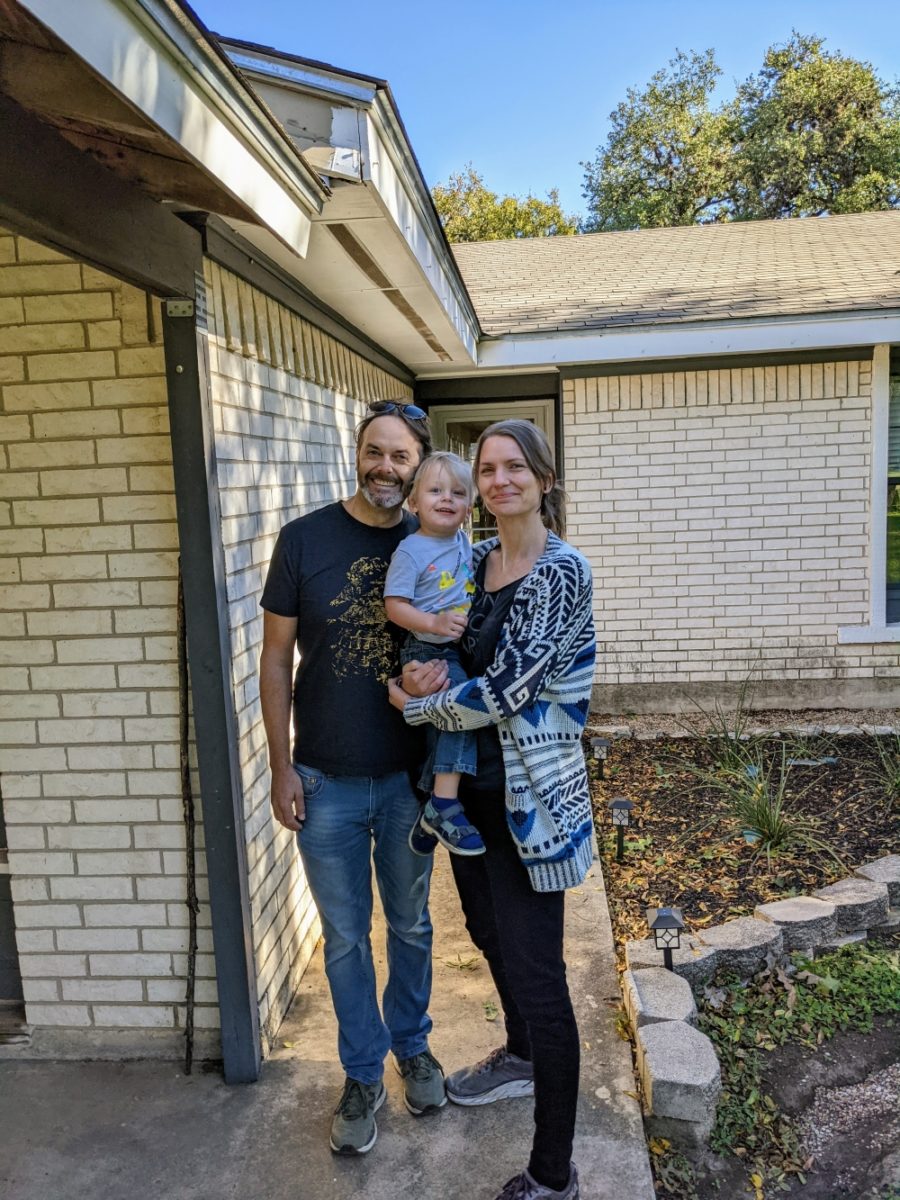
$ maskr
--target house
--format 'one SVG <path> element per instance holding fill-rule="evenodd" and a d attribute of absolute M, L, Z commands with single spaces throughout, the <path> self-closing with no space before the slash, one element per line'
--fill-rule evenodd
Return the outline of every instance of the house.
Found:
<path fill-rule="evenodd" d="M 594 563 L 602 650 L 595 701 L 605 707 L 673 706 L 690 694 L 724 698 L 757 662 L 764 702 L 794 705 L 896 705 L 898 653 L 896 494 L 900 441 L 894 345 L 900 345 L 900 213 L 449 248 L 386 82 L 209 33 L 179 0 L 9 0 L 0 7 L 0 100 L 6 173 L 0 203 L 0 428 L 3 446 L 3 714 L 0 760 L 0 1010 L 8 1013 L 0 1056 L 180 1056 L 187 1035 L 197 1057 L 222 1057 L 229 1081 L 254 1079 L 320 933 L 291 837 L 271 821 L 257 675 L 262 580 L 276 532 L 288 518 L 347 493 L 354 483 L 353 428 L 371 398 L 415 399 L 429 407 L 440 440 L 466 453 L 485 424 L 510 412 L 537 421 L 551 437 L 571 498 L 569 533 Z"/>

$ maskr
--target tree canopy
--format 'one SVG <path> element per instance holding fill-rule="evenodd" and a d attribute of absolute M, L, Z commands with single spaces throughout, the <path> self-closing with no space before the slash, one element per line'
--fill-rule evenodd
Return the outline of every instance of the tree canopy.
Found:
<path fill-rule="evenodd" d="M 447 236 L 451 242 L 469 242 L 473 241 L 574 234 L 578 228 L 577 218 L 564 213 L 561 208 L 557 189 L 551 189 L 544 200 L 530 194 L 524 198 L 509 195 L 500 197 L 485 186 L 482 176 L 469 164 L 463 172 L 451 176 L 445 184 L 436 185 L 432 191 L 436 207 Z"/>
<path fill-rule="evenodd" d="M 641 89 L 630 89 L 610 117 L 611 129 L 606 142 L 585 167 L 583 195 L 589 204 L 585 230 L 611 230 L 772 217 L 804 216 L 886 209 L 900 205 L 900 100 L 897 88 L 884 85 L 869 64 L 824 49 L 824 40 L 794 32 L 788 44 L 768 49 L 761 71 L 741 84 L 734 98 L 713 106 L 713 94 L 720 72 L 711 49 L 702 54 L 680 52 Z"/>

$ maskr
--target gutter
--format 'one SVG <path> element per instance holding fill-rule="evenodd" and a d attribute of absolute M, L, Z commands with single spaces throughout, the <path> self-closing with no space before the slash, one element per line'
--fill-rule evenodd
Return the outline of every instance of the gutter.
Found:
<path fill-rule="evenodd" d="M 646 363 L 649 371 L 655 361 L 683 358 L 711 358 L 724 355 L 743 355 L 866 346 L 900 342 L 900 308 L 875 310 L 847 311 L 824 317 L 821 313 L 803 317 L 758 318 L 753 320 L 692 322 L 674 325 L 643 325 L 603 328 L 572 332 L 562 331 L 483 338 L 479 343 L 476 374 L 489 370 L 509 371 L 610 363 Z M 422 373 L 419 378 L 440 377 L 439 372 Z"/>

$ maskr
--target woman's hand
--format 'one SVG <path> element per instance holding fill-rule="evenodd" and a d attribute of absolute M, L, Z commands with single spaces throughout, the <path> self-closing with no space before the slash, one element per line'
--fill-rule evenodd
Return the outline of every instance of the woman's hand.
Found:
<path fill-rule="evenodd" d="M 405 708 L 407 702 L 410 698 L 427 696 L 445 690 L 449 687 L 447 662 L 443 660 L 435 659 L 425 663 L 413 660 L 404 666 L 402 676 L 388 680 L 389 699 L 391 704 L 402 712 Z"/>
<path fill-rule="evenodd" d="M 407 696 L 424 697 L 449 688 L 447 661 L 440 659 L 434 659 L 424 663 L 412 660 L 403 667 L 402 678 L 402 689 Z"/>
<path fill-rule="evenodd" d="M 405 691 L 401 685 L 401 678 L 389 678 L 388 683 L 389 699 L 391 704 L 402 712 L 404 711 L 406 704 L 412 697 Z"/>

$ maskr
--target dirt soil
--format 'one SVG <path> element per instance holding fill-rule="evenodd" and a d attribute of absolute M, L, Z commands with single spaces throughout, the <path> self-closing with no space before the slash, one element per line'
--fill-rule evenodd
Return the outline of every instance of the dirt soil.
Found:
<path fill-rule="evenodd" d="M 619 739 L 612 742 L 602 778 L 593 782 L 596 819 L 618 952 L 623 956 L 625 940 L 646 937 L 645 907 L 663 904 L 679 906 L 688 929 L 698 929 L 752 912 L 757 904 L 797 894 L 805 894 L 851 874 L 856 867 L 894 851 L 900 843 L 900 822 L 872 775 L 875 757 L 871 736 L 810 737 L 787 752 L 821 764 L 790 768 L 785 807 L 810 823 L 818 848 L 798 841 L 769 860 L 723 819 L 723 798 L 712 788 L 699 784 L 693 769 L 712 765 L 703 741 L 689 738 Z M 620 794 L 634 802 L 621 865 L 615 861 L 608 802 Z M 779 739 L 767 739 L 768 759 L 780 755 Z"/>
<path fill-rule="evenodd" d="M 722 822 L 723 799 L 711 788 L 699 785 L 694 768 L 712 764 L 702 740 L 684 736 L 683 722 L 673 717 L 592 714 L 588 737 L 600 726 L 628 726 L 632 736 L 613 739 L 602 777 L 592 780 L 595 814 L 620 968 L 624 968 L 624 942 L 647 936 L 645 906 L 671 903 L 681 908 L 688 929 L 699 929 L 750 913 L 758 903 L 811 891 L 851 874 L 857 866 L 898 850 L 900 824 L 873 772 L 877 759 L 871 735 L 823 735 L 792 742 L 787 755 L 815 760 L 819 765 L 792 767 L 786 794 L 787 807 L 812 824 L 820 850 L 798 842 L 768 861 L 737 830 Z M 801 1123 L 809 1115 L 811 1169 L 804 1184 L 795 1181 L 784 1196 L 802 1200 L 900 1200 L 900 1030 L 895 1019 L 880 1018 L 871 1034 L 841 1033 L 815 1051 L 793 1043 L 770 1053 L 765 1077 L 774 1100 Z M 900 712 L 804 712 L 752 714 L 753 726 L 784 732 L 788 726 L 900 726 Z M 707 1155 L 699 1162 L 698 1200 L 735 1200 L 755 1194 L 739 1158 Z M 616 863 L 607 803 L 620 794 L 634 802 L 623 863 Z M 764 751 L 769 756 L 781 754 L 775 737 Z"/>
<path fill-rule="evenodd" d="M 804 1134 L 804 1149 L 814 1160 L 803 1184 L 795 1180 L 788 1191 L 777 1193 L 789 1200 L 892 1200 L 900 1194 L 900 1026 L 894 1017 L 879 1017 L 870 1033 L 842 1032 L 816 1050 L 790 1043 L 768 1054 L 764 1075 L 765 1088 L 782 1110 L 797 1119 Z M 752 1195 L 744 1165 L 736 1157 L 718 1157 L 708 1153 L 698 1162 L 697 1193 L 699 1200 L 730 1200 Z"/>

